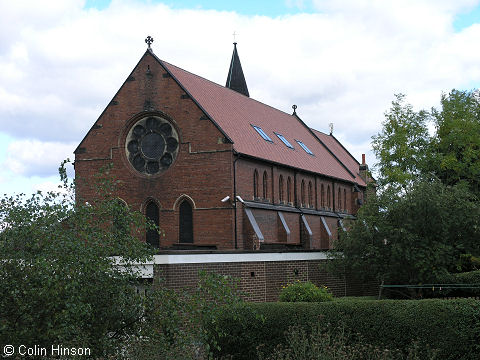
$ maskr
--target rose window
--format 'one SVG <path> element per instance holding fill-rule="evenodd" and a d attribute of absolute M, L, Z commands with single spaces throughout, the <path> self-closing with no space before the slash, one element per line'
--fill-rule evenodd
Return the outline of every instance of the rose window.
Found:
<path fill-rule="evenodd" d="M 167 169 L 174 161 L 178 152 L 179 143 L 178 139 L 178 135 L 174 127 L 166 119 L 156 116 L 151 116 L 139 120 L 130 130 L 127 136 L 126 143 L 126 154 L 129 161 L 136 170 L 142 173 L 150 175 L 157 174 Z"/>

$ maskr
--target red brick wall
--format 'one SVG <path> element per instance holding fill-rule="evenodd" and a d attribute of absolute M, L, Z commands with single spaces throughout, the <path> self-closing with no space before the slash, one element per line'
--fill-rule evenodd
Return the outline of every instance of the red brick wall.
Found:
<path fill-rule="evenodd" d="M 210 120 L 206 120 L 202 110 L 184 92 L 172 77 L 167 76 L 166 70 L 147 52 L 78 147 L 82 150 L 77 152 L 75 165 L 78 200 L 91 201 L 97 196 L 91 185 L 93 176 L 106 164 L 113 163 L 112 175 L 120 181 L 117 195 L 133 208 L 143 210 L 148 199 L 154 199 L 160 209 L 160 226 L 165 235 L 160 240 L 161 247 L 168 247 L 178 242 L 179 234 L 179 199 L 188 198 L 193 208 L 194 243 L 201 245 L 215 245 L 220 249 L 235 249 L 235 212 L 231 202 L 222 203 L 220 200 L 227 196 L 234 200 L 234 157 L 232 144 L 225 143 L 223 135 Z M 347 192 L 348 211 L 357 210 L 353 207 L 352 184 L 340 183 L 324 177 L 253 159 L 241 158 L 235 164 L 236 180 L 236 194 L 249 201 L 253 200 L 266 204 L 279 204 L 279 176 L 284 176 L 284 200 L 287 201 L 287 178 L 291 178 L 292 206 L 321 209 L 320 187 L 323 182 L 326 191 L 329 184 L 331 189 L 331 208 L 337 207 L 338 188 Z M 169 119 L 179 136 L 179 149 L 177 157 L 173 163 L 165 172 L 152 176 L 140 174 L 130 165 L 125 152 L 125 140 L 130 128 L 142 117 L 156 114 Z M 255 209 L 254 214 L 267 242 L 286 242 L 287 238 L 276 211 Z M 236 212 L 237 240 L 239 249 L 252 249 L 252 230 L 240 203 Z M 314 235 L 311 244 L 313 248 L 325 248 L 327 242 L 318 216 L 308 215 L 308 220 Z M 289 242 L 301 243 L 300 214 L 284 211 L 284 216 L 291 232 Z M 258 170 L 259 191 L 258 198 L 254 200 L 253 175 Z M 263 172 L 267 174 L 267 197 L 263 198 Z M 305 204 L 301 204 L 301 180 L 305 182 Z M 332 233 L 336 236 L 336 219 L 328 218 Z M 310 181 L 312 185 L 311 205 L 308 196 L 308 185 Z M 144 111 L 146 102 L 156 111 Z"/>
<path fill-rule="evenodd" d="M 224 143 L 222 134 L 210 120 L 200 120 L 203 113 L 191 99 L 181 97 L 185 94 L 172 77 L 164 77 L 167 71 L 148 53 L 142 59 L 129 77 L 136 80 L 126 81 L 114 98 L 96 122 L 96 128 L 91 130 L 79 146 L 83 151 L 76 154 L 75 170 L 78 181 L 77 196 L 84 201 L 93 201 L 96 192 L 87 185 L 92 183 L 91 178 L 107 163 L 113 163 L 112 175 L 120 181 L 117 195 L 135 209 L 143 209 L 147 199 L 154 199 L 160 206 L 160 226 L 166 235 L 161 240 L 161 246 L 168 246 L 178 241 L 178 199 L 186 194 L 194 203 L 193 218 L 195 243 L 210 244 L 213 237 L 219 249 L 232 248 L 233 231 L 233 213 L 230 203 L 221 203 L 221 199 L 228 195 L 233 199 L 233 170 L 232 145 Z M 179 134 L 180 146 L 176 161 L 163 173 L 152 176 L 143 175 L 134 170 L 127 159 L 124 146 L 126 135 L 133 124 L 139 119 L 147 115 L 159 113 L 144 111 L 144 105 L 147 100 L 165 117 L 169 118 Z M 148 67 L 153 77 L 149 78 L 146 74 Z"/>
<path fill-rule="evenodd" d="M 379 288 L 373 283 L 367 284 L 354 283 L 334 276 L 324 271 L 322 267 L 325 260 L 311 260 L 309 261 L 269 261 L 224 263 L 155 265 L 155 276 L 164 280 L 166 286 L 175 289 L 182 289 L 196 286 L 198 279 L 198 271 L 203 270 L 223 275 L 228 275 L 240 279 L 240 289 L 246 300 L 259 302 L 270 301 L 277 301 L 282 286 L 298 281 L 310 281 L 318 286 L 325 285 L 338 297 L 349 296 L 376 295 Z"/>

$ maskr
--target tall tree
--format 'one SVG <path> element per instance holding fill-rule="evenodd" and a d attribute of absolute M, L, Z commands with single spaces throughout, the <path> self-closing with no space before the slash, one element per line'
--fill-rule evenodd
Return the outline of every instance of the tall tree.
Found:
<path fill-rule="evenodd" d="M 472 91 L 466 91 L 452 90 L 448 95 L 443 94 L 441 100 L 441 110 L 432 109 L 432 113 L 435 121 L 437 131 L 433 143 L 433 150 L 438 156 L 436 163 L 436 173 L 444 183 L 452 185 L 462 182 L 468 183 L 472 191 L 479 195 L 480 191 L 480 104 L 478 92 Z"/>
<path fill-rule="evenodd" d="M 357 219 L 353 223 L 350 230 L 340 236 L 331 253 L 333 268 L 345 270 L 352 276 L 356 276 L 362 279 L 375 278 L 380 282 L 403 284 L 413 284 L 434 282 L 439 276 L 455 271 L 460 255 L 465 253 L 480 254 L 480 245 L 477 240 L 480 236 L 480 205 L 478 199 L 463 186 L 447 186 L 439 181 L 420 181 L 409 187 L 402 197 L 393 196 L 387 191 L 370 198 L 368 203 L 360 209 Z"/>
<path fill-rule="evenodd" d="M 364 278 L 373 276 L 380 282 L 417 284 L 433 281 L 443 274 L 456 271 L 461 258 L 467 254 L 480 255 L 478 240 L 480 233 L 480 104 L 477 92 L 470 92 L 453 90 L 447 95 L 442 95 L 440 110 L 432 109 L 431 113 L 424 111 L 415 112 L 402 95 L 397 95 L 391 109 L 386 112 L 382 131 L 373 138 L 372 146 L 379 161 L 377 165 L 379 190 L 358 213 L 358 219 L 353 223 L 349 232 L 340 237 L 332 254 L 334 267 Z M 437 132 L 432 137 L 428 136 L 427 125 L 432 117 L 435 122 Z"/>
<path fill-rule="evenodd" d="M 380 186 L 386 187 L 390 187 L 396 190 L 406 189 L 422 172 L 426 166 L 427 161 L 427 156 L 430 140 L 428 132 L 427 124 L 429 120 L 429 112 L 423 111 L 415 112 L 410 104 L 405 102 L 405 95 L 401 94 L 395 94 L 396 100 L 392 101 L 392 106 L 385 114 L 382 131 L 377 135 L 372 137 L 372 148 L 378 160 L 376 167 L 378 171 L 378 177 L 377 181 Z"/>
<path fill-rule="evenodd" d="M 115 198 L 110 190 L 113 184 L 107 177 L 95 185 L 101 189 L 96 201 L 89 204 L 79 202 L 75 204 L 67 182 L 61 191 L 44 194 L 39 192 L 29 197 L 19 195 L 0 199 L 0 294 L 0 343 L 6 344 L 44 347 L 48 349 L 57 344 L 65 347 L 90 348 L 92 358 L 99 358 L 112 354 L 136 329 L 143 314 L 142 302 L 132 286 L 138 280 L 134 264 L 146 260 L 151 252 L 136 237 L 137 231 L 144 231 L 144 219 L 141 214 L 124 208 Z M 111 255 L 123 255 L 123 267 L 117 266 L 112 260 Z M 63 168 L 63 178 L 67 179 Z"/>

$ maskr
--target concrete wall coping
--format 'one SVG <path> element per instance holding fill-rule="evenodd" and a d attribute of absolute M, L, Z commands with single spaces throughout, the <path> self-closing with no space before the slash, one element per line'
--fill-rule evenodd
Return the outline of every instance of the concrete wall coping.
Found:
<path fill-rule="evenodd" d="M 298 261 L 302 261 L 323 260 L 327 259 L 327 252 L 319 252 L 270 252 L 248 253 L 231 253 L 185 254 L 162 254 L 153 256 L 153 260 L 145 263 L 138 264 L 134 264 L 141 278 L 153 278 L 153 269 L 154 265 L 187 264 L 229 263 L 250 262 L 265 262 Z M 122 266 L 121 257 L 115 256 L 114 260 L 118 265 Z"/>

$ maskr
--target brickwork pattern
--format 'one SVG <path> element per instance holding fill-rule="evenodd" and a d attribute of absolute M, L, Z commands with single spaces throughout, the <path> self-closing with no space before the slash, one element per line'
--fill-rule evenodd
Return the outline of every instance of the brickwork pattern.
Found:
<path fill-rule="evenodd" d="M 102 166 L 113 163 L 112 176 L 119 181 L 118 196 L 134 209 L 144 211 L 147 202 L 153 200 L 159 207 L 159 225 L 165 235 L 160 238 L 160 248 L 168 248 L 179 242 L 179 205 L 184 198 L 192 204 L 194 245 L 216 246 L 218 250 L 239 249 L 250 250 L 254 248 L 254 234 L 241 204 L 235 210 L 231 201 L 220 202 L 227 196 L 239 195 L 245 200 L 268 204 L 279 205 L 279 177 L 283 176 L 284 190 L 284 203 L 294 208 L 322 210 L 320 186 L 330 187 L 331 208 L 336 209 L 338 189 L 347 195 L 347 213 L 355 212 L 352 184 L 331 179 L 319 174 L 312 174 L 259 160 L 235 156 L 232 146 L 217 127 L 150 53 L 147 51 L 80 144 L 75 156 L 75 168 L 77 184 L 77 200 L 93 202 L 97 195 L 92 180 Z M 179 149 L 177 157 L 170 167 L 162 173 L 150 176 L 137 172 L 128 161 L 125 150 L 125 139 L 132 126 L 140 119 L 150 115 L 162 116 L 170 122 L 179 135 Z M 308 216 L 308 221 L 313 233 L 312 239 L 307 241 L 299 213 L 285 211 L 283 214 L 290 230 L 289 243 L 302 245 L 305 249 L 325 249 L 332 246 L 323 228 L 318 215 Z M 255 209 L 254 213 L 267 243 L 287 242 L 286 234 L 276 211 Z M 253 174 L 256 169 L 259 175 L 259 197 L 253 198 Z M 337 235 L 336 217 L 326 217 L 334 239 Z M 267 173 L 267 197 L 263 198 L 263 173 Z M 287 204 L 287 181 L 291 178 L 291 203 Z M 302 180 L 305 184 L 305 201 L 300 200 Z M 308 183 L 312 184 L 312 200 L 308 198 Z M 258 136 L 252 128 L 251 136 Z M 236 176 L 234 189 L 234 165 Z"/>
<path fill-rule="evenodd" d="M 311 260 L 309 261 L 270 261 L 248 262 L 220 263 L 196 264 L 168 264 L 156 265 L 154 269 L 154 276 L 163 280 L 167 287 L 178 290 L 195 287 L 198 281 L 198 274 L 200 270 L 234 277 L 240 280 L 240 289 L 245 300 L 256 302 L 277 301 L 282 287 L 297 281 L 310 281 L 319 286 L 326 285 L 336 297 L 351 296 L 376 295 L 379 287 L 373 282 L 369 283 L 356 283 L 331 275 L 324 270 L 325 260 Z"/>

